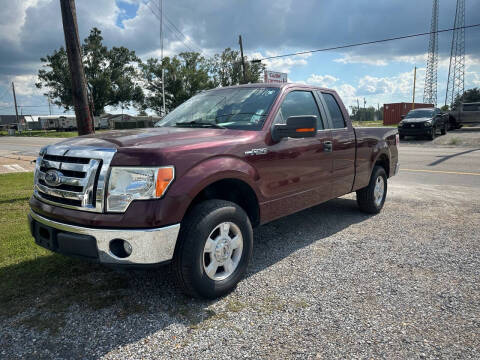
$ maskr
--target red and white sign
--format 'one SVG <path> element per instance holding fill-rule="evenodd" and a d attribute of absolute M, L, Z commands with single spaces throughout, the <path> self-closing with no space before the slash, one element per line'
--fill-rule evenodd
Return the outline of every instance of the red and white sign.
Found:
<path fill-rule="evenodd" d="M 267 83 L 287 83 L 287 73 L 285 73 L 270 71 L 266 70 L 264 74 L 264 82 Z"/>

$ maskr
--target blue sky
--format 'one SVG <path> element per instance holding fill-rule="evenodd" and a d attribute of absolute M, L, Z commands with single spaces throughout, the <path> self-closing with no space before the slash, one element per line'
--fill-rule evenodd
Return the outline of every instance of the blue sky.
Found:
<path fill-rule="evenodd" d="M 204 0 L 164 0 L 164 8 L 167 19 L 165 29 L 165 54 L 171 56 L 192 48 L 201 49 L 203 55 L 210 56 L 228 47 L 237 48 L 238 35 L 242 33 L 246 55 L 251 59 L 267 56 L 379 39 L 395 36 L 429 31 L 432 1 L 428 0 L 328 0 Z M 416 101 L 422 101 L 428 36 L 366 46 L 335 52 L 325 52 L 266 61 L 267 69 L 287 72 L 290 81 L 314 84 L 334 88 L 341 94 L 347 106 L 356 105 L 357 98 L 362 105 L 364 97 L 368 106 L 392 102 L 412 101 L 413 67 L 418 66 Z M 41 63 L 39 59 L 64 44 L 59 4 L 58 0 L 6 1 L 0 14 L 0 114 L 12 114 L 14 110 L 10 87 L 11 82 L 15 81 L 21 112 L 43 114 L 48 112 L 47 100 L 34 85 Z M 81 39 L 85 38 L 93 26 L 100 27 L 106 46 L 125 46 L 135 51 L 143 59 L 159 56 L 159 21 L 152 12 L 157 12 L 158 0 L 77 0 L 77 14 Z M 480 87 L 480 28 L 466 29 L 466 88 Z M 443 105 L 449 62 L 451 33 L 443 33 L 439 40 L 438 103 Z M 456 0 L 440 0 L 439 29 L 452 27 Z M 466 24 L 480 23 L 480 1 L 466 0 Z M 187 37 L 187 41 L 173 31 L 173 25 Z M 64 111 L 55 107 L 55 114 Z M 106 109 L 112 113 L 120 109 Z"/>

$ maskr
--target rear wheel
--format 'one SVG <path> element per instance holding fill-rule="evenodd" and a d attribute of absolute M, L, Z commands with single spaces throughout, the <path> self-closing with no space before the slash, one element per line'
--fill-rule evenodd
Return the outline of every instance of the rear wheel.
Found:
<path fill-rule="evenodd" d="M 375 166 L 373 170 L 371 178 L 368 186 L 359 190 L 356 192 L 357 198 L 357 202 L 360 209 L 364 212 L 374 214 L 379 213 L 383 206 L 386 198 L 387 190 L 387 176 L 384 168 L 380 166 Z"/>
<path fill-rule="evenodd" d="M 252 254 L 253 242 L 253 233 L 249 218 L 243 209 L 234 203 L 221 200 L 207 200 L 194 207 L 182 222 L 178 245 L 175 254 L 173 264 L 178 284 L 186 294 L 196 297 L 208 298 L 213 299 L 221 296 L 233 290 L 239 281 L 243 278 Z"/>

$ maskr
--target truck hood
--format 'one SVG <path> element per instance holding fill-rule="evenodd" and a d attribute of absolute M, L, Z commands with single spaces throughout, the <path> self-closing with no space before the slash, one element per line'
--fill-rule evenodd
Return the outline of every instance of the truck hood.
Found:
<path fill-rule="evenodd" d="M 428 120 L 432 120 L 432 118 L 430 117 L 424 117 L 420 118 L 406 118 L 401 121 L 404 123 L 420 123 L 424 122 Z"/>
<path fill-rule="evenodd" d="M 240 142 L 251 137 L 253 132 L 248 131 L 207 128 L 188 128 L 160 127 L 156 128 L 125 130 L 121 130 L 102 132 L 92 135 L 82 136 L 68 139 L 58 143 L 58 145 L 69 146 L 85 146 L 101 148 L 113 148 L 120 150 L 124 148 L 135 149 L 140 149 L 144 148 L 153 149 L 159 149 L 188 146 L 194 144 L 203 144 L 208 143 L 212 146 L 222 143 L 231 141 Z"/>
<path fill-rule="evenodd" d="M 111 164 L 117 166 L 152 166 L 175 165 L 179 169 L 185 169 L 206 159 L 220 155 L 227 156 L 234 156 L 244 153 L 256 138 L 261 137 L 261 132 L 251 131 L 207 128 L 188 128 L 160 127 L 155 128 L 101 132 L 94 135 L 83 136 L 69 139 L 57 144 L 66 148 L 72 147 L 115 148 L 116 152 Z"/>

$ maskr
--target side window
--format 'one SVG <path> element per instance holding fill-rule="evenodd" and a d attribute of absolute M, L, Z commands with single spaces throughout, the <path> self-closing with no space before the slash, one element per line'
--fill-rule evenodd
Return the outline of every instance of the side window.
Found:
<path fill-rule="evenodd" d="M 275 118 L 275 124 L 285 124 L 288 117 L 292 116 L 311 115 L 316 116 L 317 120 L 317 126 L 318 130 L 324 129 L 323 122 L 315 100 L 312 93 L 308 91 L 293 91 L 288 93 L 283 101 L 281 106 Z"/>
<path fill-rule="evenodd" d="M 322 93 L 324 99 L 332 120 L 333 126 L 333 128 L 344 128 L 346 127 L 344 118 L 341 110 L 336 100 L 332 94 L 324 93 Z"/>

